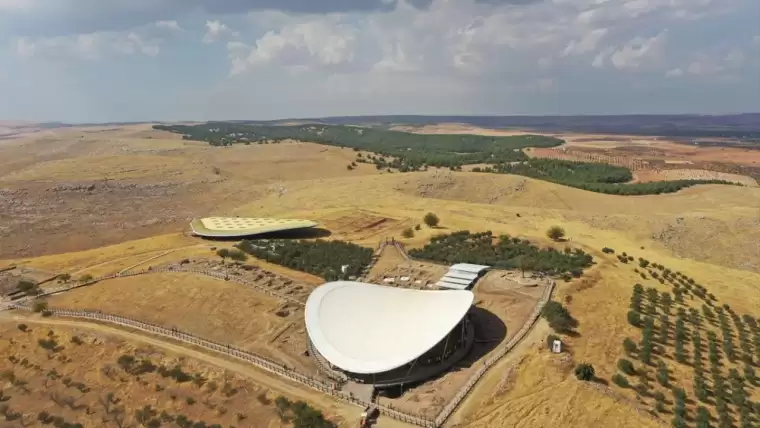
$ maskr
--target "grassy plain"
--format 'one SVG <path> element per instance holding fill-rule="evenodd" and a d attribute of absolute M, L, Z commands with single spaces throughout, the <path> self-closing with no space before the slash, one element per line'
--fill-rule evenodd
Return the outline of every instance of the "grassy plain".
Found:
<path fill-rule="evenodd" d="M 140 125 L 111 130 L 57 131 L 14 139 L 0 147 L 0 190 L 6 198 L 0 200 L 0 229 L 4 234 L 0 266 L 18 262 L 49 271 L 98 274 L 117 271 L 159 254 L 154 264 L 212 254 L 210 246 L 232 244 L 201 241 L 183 234 L 191 217 L 212 215 L 275 216 L 316 220 L 332 233 L 331 238 L 345 239 L 373 247 L 384 237 L 401 237 L 402 230 L 420 223 L 426 212 L 435 212 L 442 220 L 438 230 L 424 226 L 405 242 L 409 247 L 422 246 L 433 235 L 464 229 L 508 234 L 563 248 L 544 237 L 547 228 L 558 223 L 566 229 L 570 244 L 592 253 L 598 262 L 584 279 L 559 284 L 557 295 L 579 321 L 578 336 L 566 338 L 570 355 L 554 356 L 543 350 L 548 327 L 541 323 L 517 351 L 489 373 L 451 421 L 465 427 L 550 426 L 558 424 L 574 427 L 601 426 L 638 427 L 666 425 L 634 410 L 637 401 L 627 392 L 615 396 L 575 380 L 570 371 L 575 362 L 589 361 L 602 379 L 609 380 L 616 370 L 622 339 L 637 333 L 625 321 L 632 285 L 642 280 L 627 266 L 599 251 L 608 246 L 686 273 L 740 313 L 760 314 L 760 225 L 760 188 L 709 185 L 692 187 L 669 195 L 625 197 L 598 194 L 515 176 L 434 170 L 415 173 L 385 173 L 365 164 L 350 172 L 345 166 L 356 157 L 352 150 L 298 143 L 212 148 Z M 53 306 L 88 307 L 132 316 L 149 317 L 172 326 L 186 323 L 202 336 L 236 343 L 276 355 L 278 347 L 263 343 L 284 321 L 270 312 L 274 304 L 255 292 L 222 281 L 172 274 L 156 274 L 104 283 L 50 299 Z M 110 155 L 126 165 L 151 156 L 181 158 L 184 165 L 167 161 L 167 174 L 147 172 L 112 180 L 111 186 L 123 184 L 123 188 L 107 190 L 91 175 L 76 175 L 81 163 L 62 159 Z M 54 175 L 67 177 L 67 183 L 97 184 L 93 191 L 55 191 L 36 164 L 56 161 Z M 173 170 L 201 169 L 202 179 L 187 185 L 168 182 Z M 166 181 L 167 189 L 150 187 Z M 39 151 L 37 160 L 28 153 Z"/>

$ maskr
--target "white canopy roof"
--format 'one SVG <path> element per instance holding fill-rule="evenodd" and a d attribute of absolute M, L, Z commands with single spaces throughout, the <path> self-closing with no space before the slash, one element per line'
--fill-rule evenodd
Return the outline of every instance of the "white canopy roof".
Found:
<path fill-rule="evenodd" d="M 332 364 L 346 371 L 361 374 L 381 373 L 400 367 L 422 355 L 446 336 L 466 314 L 475 299 L 473 293 L 466 290 L 454 290 L 436 291 L 407 289 L 348 281 L 337 281 L 324 284 L 314 290 L 307 300 L 305 310 L 305 321 L 308 334 L 317 351 Z"/>
<path fill-rule="evenodd" d="M 454 270 L 472 273 L 478 273 L 490 267 L 485 265 L 480 265 L 465 263 L 459 263 L 451 266 L 449 270 Z"/>
<path fill-rule="evenodd" d="M 436 283 L 435 284 L 436 287 L 441 288 L 451 289 L 458 290 L 466 290 L 469 286 L 471 284 L 461 284 L 449 282 L 444 280 L 441 280 Z"/>

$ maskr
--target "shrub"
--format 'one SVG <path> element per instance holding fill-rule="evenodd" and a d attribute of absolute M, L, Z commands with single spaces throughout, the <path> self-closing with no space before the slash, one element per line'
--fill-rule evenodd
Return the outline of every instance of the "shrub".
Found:
<path fill-rule="evenodd" d="M 559 302 L 553 301 L 549 301 L 544 307 L 542 311 L 542 315 L 549 323 L 550 327 L 559 333 L 567 333 L 577 326 L 577 322 L 569 313 L 566 308 L 562 306 Z"/>
<path fill-rule="evenodd" d="M 554 241 L 558 241 L 563 238 L 565 237 L 565 232 L 563 228 L 559 226 L 553 226 L 548 229 L 546 233 L 547 237 L 548 237 Z"/>
<path fill-rule="evenodd" d="M 48 304 L 46 301 L 42 300 L 37 300 L 39 301 L 35 301 L 32 307 L 33 311 L 37 313 L 45 312 L 48 308 Z"/>
<path fill-rule="evenodd" d="M 602 250 L 603 253 L 610 254 L 614 254 L 615 252 L 615 250 L 611 248 L 605 247 Z"/>
<path fill-rule="evenodd" d="M 669 372 L 667 367 L 661 359 L 659 362 L 658 360 L 657 377 L 658 382 L 663 386 L 667 387 L 669 383 Z"/>
<path fill-rule="evenodd" d="M 641 327 L 641 317 L 639 313 L 634 310 L 630 311 L 629 311 L 627 315 L 628 323 L 635 327 Z"/>
<path fill-rule="evenodd" d="M 593 379 L 595 375 L 595 371 L 594 367 L 590 364 L 586 363 L 581 363 L 576 366 L 574 370 L 574 374 L 578 380 L 589 381 Z"/>
<path fill-rule="evenodd" d="M 638 348 L 636 344 L 632 339 L 628 338 L 626 338 L 623 342 L 623 348 L 627 355 L 631 356 L 632 354 L 636 353 Z"/>
<path fill-rule="evenodd" d="M 242 251 L 238 249 L 233 249 L 228 251 L 228 257 L 233 260 L 236 261 L 240 261 L 242 262 L 247 260 L 248 258 L 247 254 L 246 254 Z"/>
<path fill-rule="evenodd" d="M 28 326 L 27 325 L 22 323 L 23 324 L 18 324 L 17 327 L 20 331 L 25 332 L 28 330 Z"/>
<path fill-rule="evenodd" d="M 630 383 L 626 377 L 616 373 L 616 374 L 612 376 L 612 380 L 615 384 L 619 386 L 619 387 L 626 388 L 630 387 Z"/>
<path fill-rule="evenodd" d="M 438 226 L 440 222 L 440 221 L 439 217 L 435 214 L 431 212 L 428 212 L 423 218 L 423 222 L 429 227 L 433 228 Z"/>
<path fill-rule="evenodd" d="M 629 360 L 625 359 L 619 359 L 617 365 L 618 369 L 622 372 L 628 375 L 635 375 L 636 373 L 635 369 L 633 365 Z"/>
<path fill-rule="evenodd" d="M 81 276 L 80 275 L 79 281 L 83 283 L 92 281 L 94 279 L 92 275 L 90 274 L 85 274 Z"/>
<path fill-rule="evenodd" d="M 317 275 L 328 281 L 347 279 L 351 276 L 358 276 L 364 268 L 371 262 L 373 250 L 348 242 L 336 240 L 332 241 L 319 240 L 312 241 L 302 240 L 298 241 L 282 239 L 270 239 L 268 240 L 247 240 L 237 244 L 238 248 L 255 257 L 261 259 L 293 269 Z"/>
<path fill-rule="evenodd" d="M 414 237 L 414 232 L 412 228 L 407 228 L 402 231 L 402 237 L 406 238 L 410 238 Z"/>
<path fill-rule="evenodd" d="M 421 226 L 422 225 L 418 224 L 416 226 L 415 224 L 414 230 L 418 231 L 421 230 Z"/>

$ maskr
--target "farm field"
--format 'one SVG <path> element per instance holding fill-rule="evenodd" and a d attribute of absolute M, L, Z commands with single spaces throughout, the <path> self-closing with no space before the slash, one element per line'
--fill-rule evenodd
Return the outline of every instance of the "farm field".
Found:
<path fill-rule="evenodd" d="M 627 264 L 601 250 L 607 246 L 687 274 L 739 314 L 760 315 L 760 188 L 749 186 L 701 185 L 662 195 L 624 196 L 600 194 L 515 175 L 452 171 L 442 168 L 410 173 L 388 172 L 365 163 L 348 170 L 357 153 L 350 149 L 292 142 L 213 147 L 141 124 L 114 128 L 60 129 L 10 137 L 0 147 L 0 230 L 4 237 L 0 255 L 0 268 L 13 265 L 50 274 L 101 275 L 180 262 L 184 259 L 214 259 L 214 248 L 230 247 L 234 242 L 205 241 L 187 235 L 189 220 L 212 215 L 311 219 L 330 233 L 321 239 L 342 239 L 374 249 L 382 239 L 394 237 L 408 248 L 420 248 L 436 235 L 462 230 L 507 234 L 561 250 L 566 246 L 584 249 L 597 261 L 579 280 L 558 281 L 555 296 L 579 322 L 575 335 L 563 336 L 567 352 L 556 356 L 545 349 L 549 326 L 542 320 L 522 343 L 485 376 L 449 422 L 450 426 L 487 427 L 531 425 L 650 427 L 670 425 L 672 414 L 650 415 L 654 400 L 613 384 L 625 337 L 640 341 L 642 332 L 626 322 L 633 287 L 637 282 L 665 293 L 668 289 L 648 275 L 646 281 L 635 271 L 638 261 Z M 283 303 L 239 284 L 185 273 L 156 273 L 110 280 L 48 298 L 51 307 L 90 308 L 177 327 L 206 338 L 235 344 L 316 374 L 312 361 L 304 355 L 302 314 L 276 315 Z M 361 409 L 340 405 L 327 397 L 292 385 L 269 384 L 248 372 L 251 388 L 249 421 L 278 421 L 273 406 L 258 405 L 257 392 L 301 394 L 347 427 L 356 422 Z M 476 288 L 476 300 L 493 313 L 508 312 L 536 296 L 519 290 L 501 290 L 488 275 Z M 433 389 L 453 389 L 465 370 L 415 388 L 396 402 L 401 409 L 418 409 L 433 401 Z M 688 170 L 709 158 L 698 149 L 669 143 L 640 145 L 664 152 L 655 156 L 673 162 L 674 170 Z M 34 343 L 48 332 L 28 321 L 33 333 L 23 337 L 15 319 L 1 328 L 6 353 L 12 340 L 30 340 L 25 352 L 45 359 L 45 351 Z M 322 281 L 316 277 L 252 259 L 247 262 L 314 287 Z M 712 147 L 716 163 L 751 167 L 752 158 Z M 578 382 L 571 371 L 580 361 L 594 364 L 600 383 Z M 567 145 L 575 150 L 615 150 L 616 142 L 581 141 L 581 136 Z M 672 363 L 673 384 L 683 385 L 693 398 L 690 370 Z M 393 254 L 369 273 L 378 279 L 405 262 Z M 115 344 L 90 353 L 111 361 L 132 345 Z M 561 224 L 569 240 L 558 243 L 546 238 L 546 229 Z M 69 326 L 52 327 L 66 344 L 64 354 L 71 351 Z M 436 229 L 425 226 L 421 218 L 432 211 L 442 220 Z M 129 381 L 129 395 L 144 396 L 150 387 Z M 519 319 L 506 324 L 508 336 L 521 326 Z M 211 418 L 212 411 L 198 408 L 196 418 Z M 152 405 L 172 408 L 166 396 Z M 398 426 L 384 417 L 378 427 Z M 687 412 L 693 419 L 697 406 L 688 404 Z M 403 230 L 413 228 L 413 237 L 402 238 Z M 90 170 L 82 166 L 97 161 L 103 164 Z M 755 389 L 748 389 L 754 402 L 760 400 Z M 230 403 L 227 415 L 235 415 L 236 404 Z M 129 406 L 149 404 L 144 397 Z M 700 310 L 701 302 L 688 303 Z M 639 176 L 641 181 L 659 178 Z"/>

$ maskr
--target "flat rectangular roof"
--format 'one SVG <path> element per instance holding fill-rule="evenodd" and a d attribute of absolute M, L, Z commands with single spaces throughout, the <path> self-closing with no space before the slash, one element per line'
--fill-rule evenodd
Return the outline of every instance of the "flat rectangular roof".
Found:
<path fill-rule="evenodd" d="M 450 270 L 443 276 L 446 277 L 455 278 L 459 279 L 463 279 L 473 281 L 473 280 L 477 279 L 478 275 L 477 273 L 472 273 L 460 271 L 456 271 Z"/>
<path fill-rule="evenodd" d="M 479 273 L 484 270 L 491 267 L 484 265 L 479 265 L 464 263 L 458 263 L 460 264 L 455 264 L 450 267 L 451 270 L 455 270 L 464 272 L 475 273 Z"/>
<path fill-rule="evenodd" d="M 453 283 L 446 281 L 438 281 L 435 285 L 439 288 L 443 288 L 459 290 L 466 290 L 469 285 L 470 284 L 465 284 L 467 285 Z"/>
<path fill-rule="evenodd" d="M 447 274 L 443 276 L 440 280 L 441 281 L 449 282 L 451 283 L 467 285 L 471 284 L 474 281 L 470 279 L 464 279 L 452 277 Z"/>

